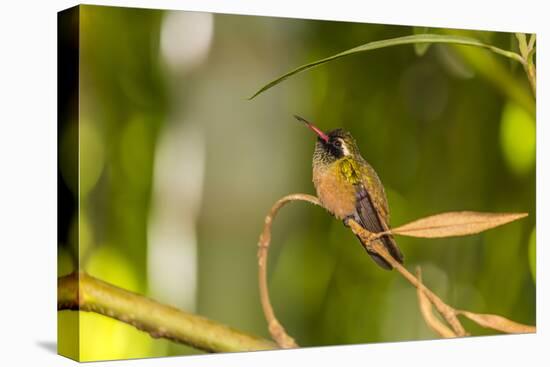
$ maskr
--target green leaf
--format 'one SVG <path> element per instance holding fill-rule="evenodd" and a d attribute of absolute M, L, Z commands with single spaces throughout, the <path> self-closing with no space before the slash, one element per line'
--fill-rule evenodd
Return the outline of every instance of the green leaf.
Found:
<path fill-rule="evenodd" d="M 517 33 L 515 34 L 518 41 L 518 44 L 521 55 L 527 55 L 528 51 L 528 47 L 527 42 L 526 35 L 522 33 Z"/>
<path fill-rule="evenodd" d="M 254 98 L 260 94 L 292 76 L 322 64 L 347 56 L 382 48 L 408 44 L 427 43 L 459 44 L 460 45 L 475 46 L 488 49 L 495 53 L 515 60 L 521 63 L 524 59 L 517 53 L 498 48 L 494 46 L 484 43 L 476 39 L 468 37 L 449 35 L 425 34 L 418 34 L 416 35 L 405 36 L 385 40 L 370 42 L 365 44 L 313 62 L 300 66 L 289 72 L 279 77 L 265 85 L 252 95 L 249 100 Z"/>
<path fill-rule="evenodd" d="M 527 60 L 528 64 L 533 64 L 533 58 L 536 51 L 536 34 L 532 34 L 529 40 L 528 48 L 529 52 L 528 50 Z"/>
<path fill-rule="evenodd" d="M 528 45 L 528 49 L 530 49 L 530 50 L 534 48 L 536 40 L 536 34 L 531 34 Z"/>
<path fill-rule="evenodd" d="M 414 47 L 416 55 L 419 56 L 423 56 L 426 52 L 428 49 L 430 45 L 430 43 L 414 43 Z M 415 35 L 420 34 L 427 34 L 428 32 L 428 27 L 413 27 L 413 32 Z"/>

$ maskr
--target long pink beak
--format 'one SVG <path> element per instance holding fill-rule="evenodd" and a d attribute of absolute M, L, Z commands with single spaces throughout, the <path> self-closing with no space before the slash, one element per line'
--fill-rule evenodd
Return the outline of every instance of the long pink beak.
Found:
<path fill-rule="evenodd" d="M 326 142 L 328 143 L 329 139 L 329 138 L 324 132 L 308 121 L 301 117 L 297 115 L 294 115 L 294 116 L 297 120 L 302 122 L 306 124 L 306 126 L 316 133 L 318 136 Z"/>

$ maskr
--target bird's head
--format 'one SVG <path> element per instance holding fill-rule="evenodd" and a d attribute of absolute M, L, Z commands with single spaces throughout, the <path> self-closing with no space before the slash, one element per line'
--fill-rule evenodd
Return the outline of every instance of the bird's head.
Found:
<path fill-rule="evenodd" d="M 314 125 L 301 117 L 295 116 L 296 119 L 304 123 L 313 131 L 317 134 L 317 140 L 314 155 L 314 160 L 318 160 L 323 163 L 328 164 L 344 157 L 358 158 L 360 155 L 356 142 L 351 133 L 341 128 L 335 129 L 325 133 Z"/>

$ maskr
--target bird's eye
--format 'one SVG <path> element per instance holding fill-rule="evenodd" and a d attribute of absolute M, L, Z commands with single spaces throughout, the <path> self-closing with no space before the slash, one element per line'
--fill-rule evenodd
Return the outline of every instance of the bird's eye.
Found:
<path fill-rule="evenodd" d="M 334 143 L 335 146 L 337 147 L 341 147 L 342 145 L 341 141 L 340 140 L 336 140 Z"/>

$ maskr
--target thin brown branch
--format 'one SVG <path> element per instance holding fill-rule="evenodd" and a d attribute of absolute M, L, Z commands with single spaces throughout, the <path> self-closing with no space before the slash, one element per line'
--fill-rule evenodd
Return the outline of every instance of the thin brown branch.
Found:
<path fill-rule="evenodd" d="M 304 194 L 292 194 L 284 197 L 279 200 L 273 205 L 265 219 L 263 231 L 261 233 L 258 245 L 258 270 L 259 286 L 261 302 L 265 317 L 268 324 L 269 331 L 273 338 L 281 348 L 295 348 L 299 345 L 288 335 L 285 330 L 276 317 L 270 302 L 267 280 L 267 265 L 268 251 L 271 240 L 271 231 L 273 219 L 281 208 L 288 203 L 292 201 L 305 201 L 315 205 L 320 205 L 319 200 L 315 196 Z"/>
<path fill-rule="evenodd" d="M 391 256 L 385 248 L 378 242 L 372 242 L 374 235 L 363 228 L 356 222 L 352 220 L 349 221 L 350 227 L 354 233 L 362 238 L 364 243 L 368 246 L 370 251 L 374 251 L 384 258 L 395 269 L 407 280 L 418 289 L 419 287 L 441 315 L 449 324 L 457 336 L 463 336 L 467 335 L 463 327 L 457 317 L 454 309 L 446 304 L 441 299 L 425 286 L 412 274 Z"/>
<path fill-rule="evenodd" d="M 457 336 L 464 336 L 469 335 L 464 329 L 457 317 L 459 315 L 463 315 L 482 326 L 507 333 L 521 333 L 536 332 L 536 326 L 525 325 L 509 320 L 501 316 L 486 314 L 477 314 L 467 311 L 457 310 L 442 301 L 439 297 L 426 287 L 424 286 L 419 278 L 415 277 L 409 272 L 389 254 L 387 250 L 378 242 L 371 242 L 375 239 L 379 238 L 382 234 L 374 234 L 367 231 L 354 221 L 350 221 L 350 227 L 354 233 L 362 238 L 371 251 L 375 251 L 394 267 L 398 272 L 414 286 L 421 291 L 434 306 L 451 327 Z"/>
<path fill-rule="evenodd" d="M 404 234 L 410 235 L 411 229 L 415 232 L 422 232 L 422 237 L 440 237 L 473 234 L 525 217 L 524 213 L 498 213 L 452 212 L 421 219 L 389 231 L 380 233 L 370 233 L 353 220 L 349 220 L 348 224 L 353 233 L 361 238 L 369 251 L 375 252 L 381 256 L 408 281 L 416 288 L 421 312 L 428 326 L 441 336 L 448 338 L 468 335 L 457 316 L 461 314 L 482 326 L 508 333 L 519 333 L 536 332 L 536 327 L 517 323 L 501 316 L 485 314 L 477 314 L 467 311 L 457 310 L 445 303 L 434 293 L 422 283 L 420 269 L 416 277 L 392 257 L 381 243 L 375 240 L 387 234 L 394 234 L 399 235 L 399 228 L 403 229 Z M 275 203 L 266 217 L 264 226 L 258 245 L 259 281 L 260 295 L 263 309 L 272 337 L 281 348 L 290 348 L 298 346 L 292 337 L 287 334 L 284 328 L 277 319 L 270 302 L 266 278 L 268 249 L 271 241 L 271 230 L 273 221 L 277 213 L 283 206 L 292 201 L 306 201 L 315 205 L 321 205 L 316 197 L 305 194 L 292 194 L 284 197 Z M 432 314 L 432 304 L 450 327 L 445 325 Z M 426 224 L 432 225 L 436 221 L 438 225 L 434 230 L 437 234 L 427 233 L 431 228 L 424 228 Z M 458 218 L 461 223 L 457 227 L 456 223 L 449 226 L 447 222 L 449 218 Z M 487 218 L 488 222 L 478 221 L 482 217 Z M 442 233 L 442 223 L 446 227 Z"/>
<path fill-rule="evenodd" d="M 432 304 L 423 291 L 421 287 L 417 287 L 417 294 L 419 305 L 420 310 L 423 317 L 426 323 L 431 329 L 442 337 L 447 338 L 453 338 L 457 336 L 451 329 L 444 324 L 436 317 L 432 311 Z M 417 267 L 416 275 L 419 281 L 422 282 L 421 271 L 420 267 Z"/>
<path fill-rule="evenodd" d="M 74 273 L 58 279 L 58 310 L 70 310 L 95 312 L 122 321 L 150 334 L 153 338 L 165 338 L 178 343 L 189 345 L 201 350 L 211 352 L 235 352 L 277 349 L 276 345 L 270 341 L 251 335 L 197 315 L 185 312 L 176 308 L 162 304 L 143 296 L 117 287 L 83 273 Z"/>

